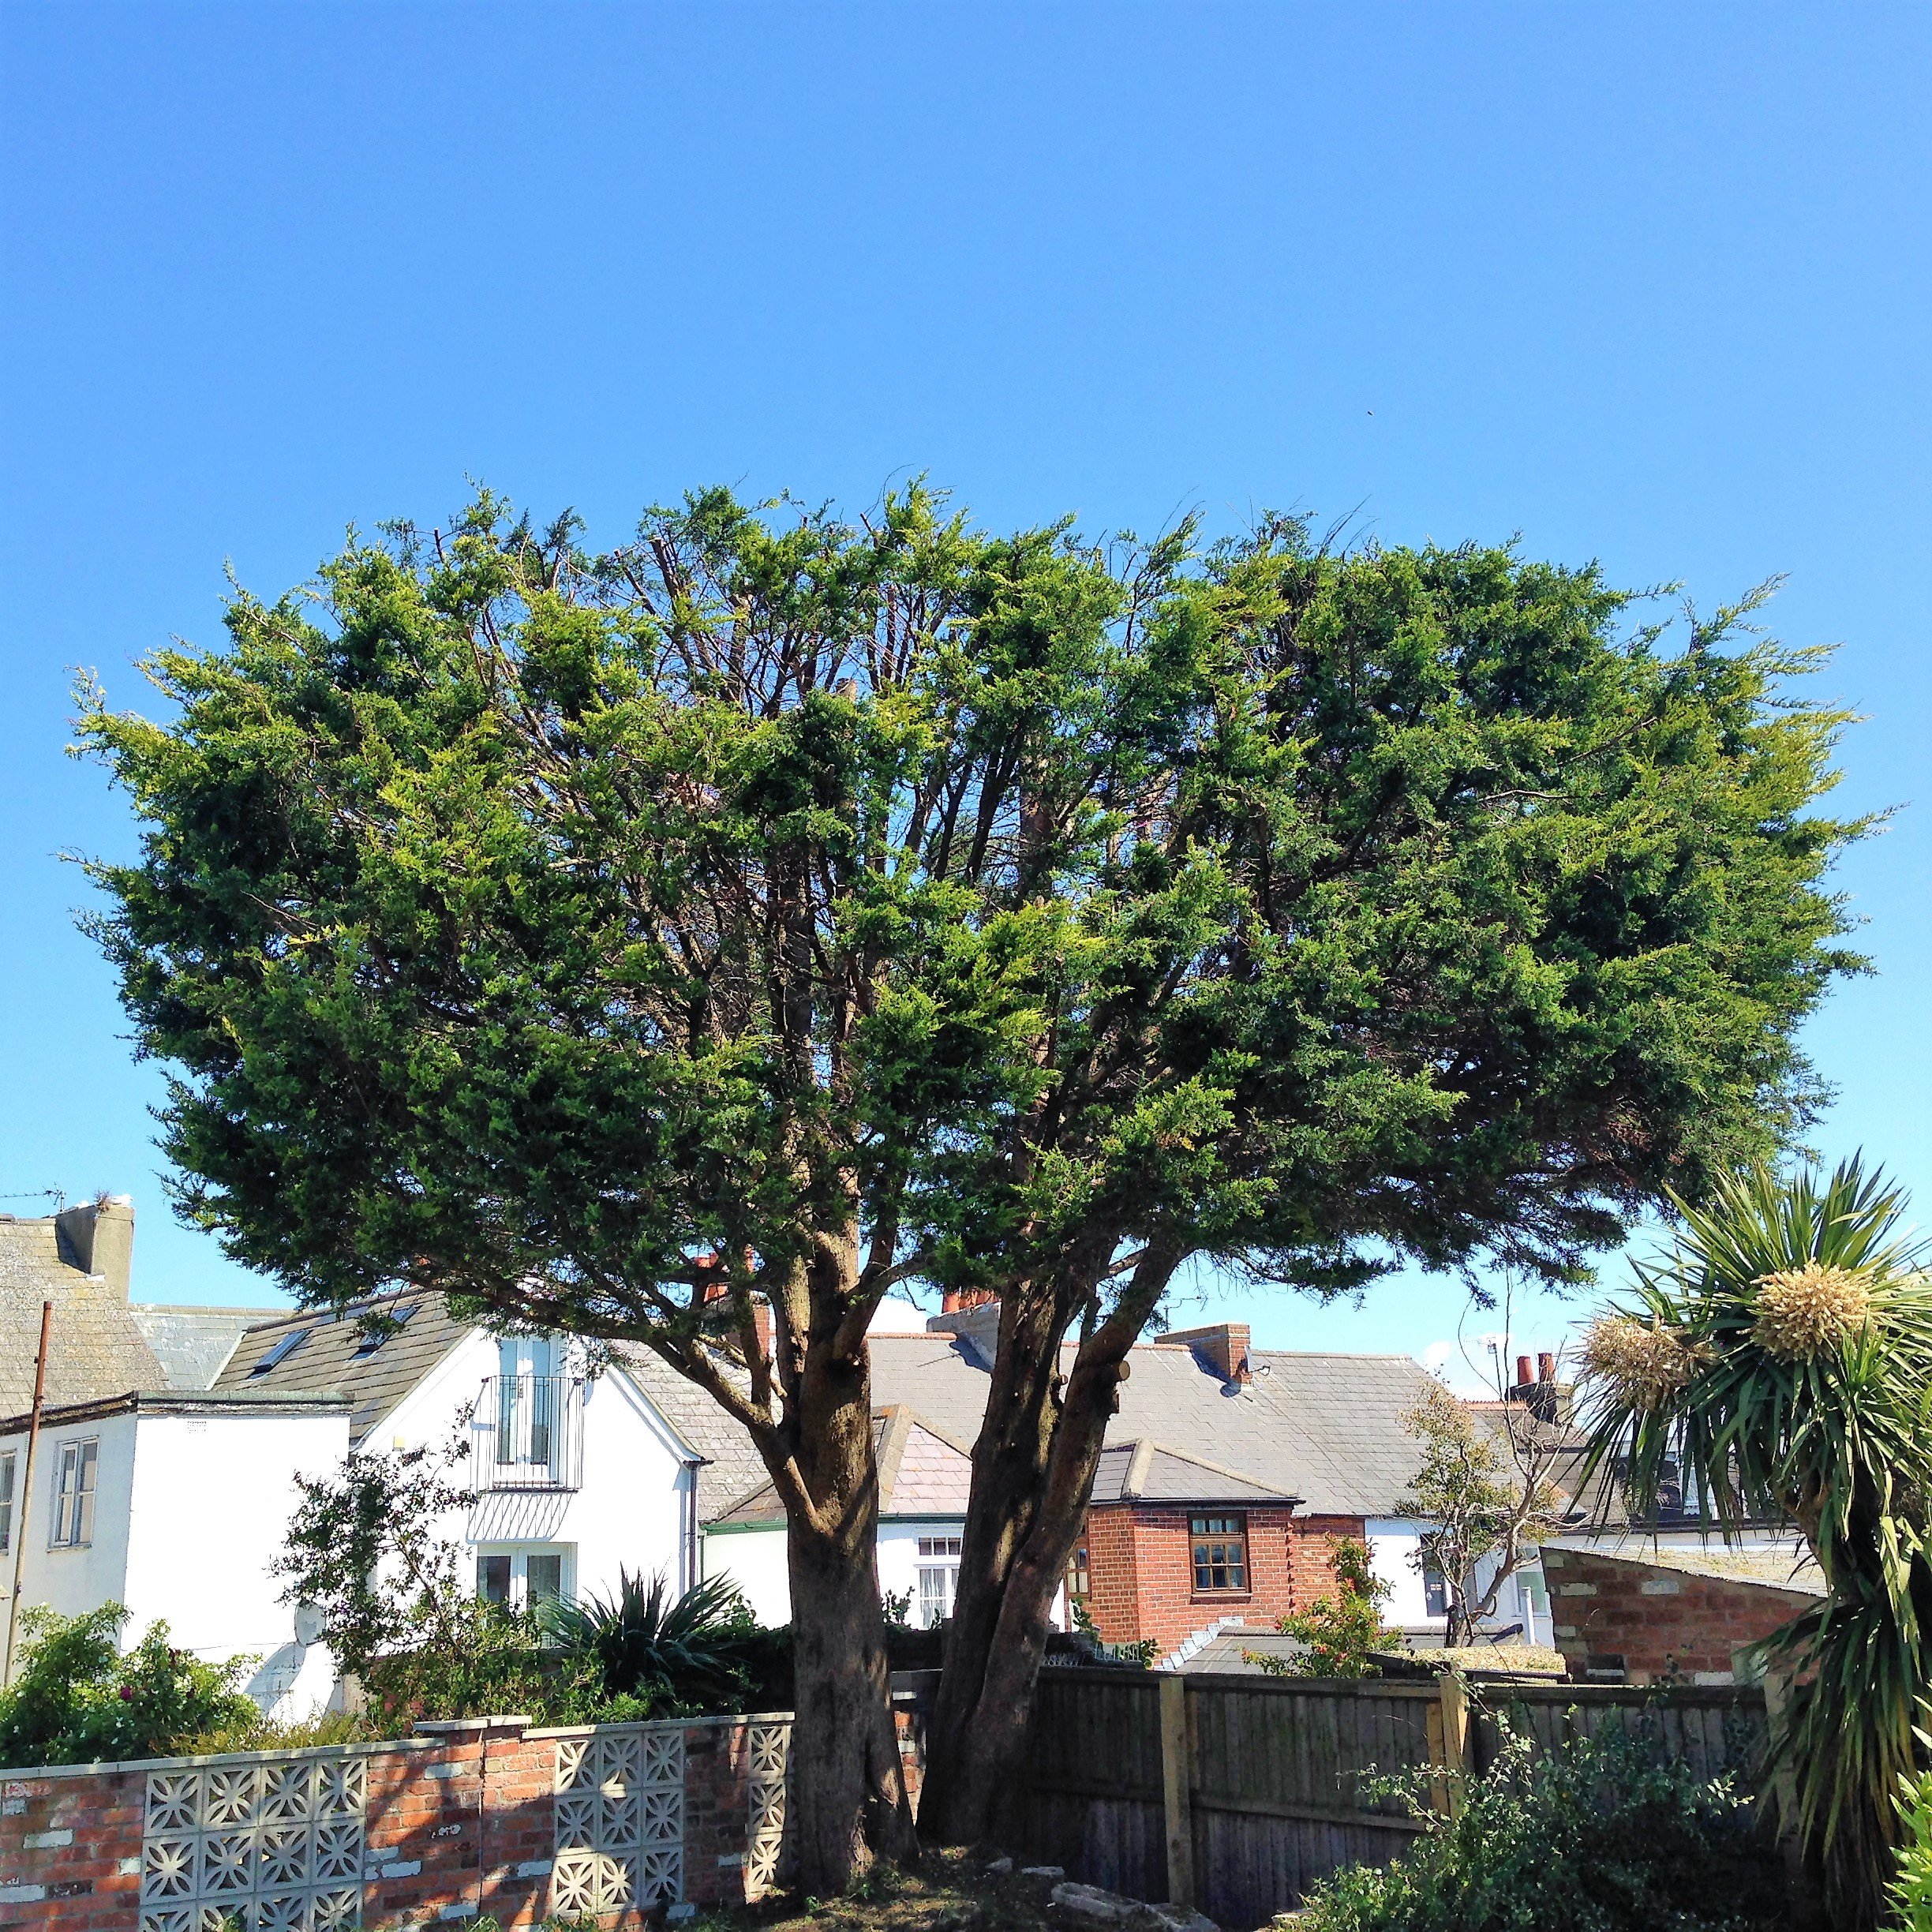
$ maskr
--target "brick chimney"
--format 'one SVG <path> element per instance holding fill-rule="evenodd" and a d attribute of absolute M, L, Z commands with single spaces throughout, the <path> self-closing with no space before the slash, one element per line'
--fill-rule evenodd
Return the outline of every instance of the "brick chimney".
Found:
<path fill-rule="evenodd" d="M 949 1314 L 961 1312 L 996 1301 L 998 1298 L 996 1290 L 982 1288 L 979 1289 L 947 1289 L 942 1292 L 942 1312 Z"/>
<path fill-rule="evenodd" d="M 1525 1404 L 1538 1419 L 1555 1427 L 1569 1424 L 1574 1413 L 1574 1386 L 1557 1382 L 1557 1357 L 1553 1352 L 1542 1351 L 1535 1357 L 1535 1375 L 1531 1376 L 1532 1358 L 1526 1354 L 1517 1357 L 1517 1382 L 1507 1391 L 1507 1399 Z"/>
<path fill-rule="evenodd" d="M 55 1216 L 58 1241 L 64 1258 L 85 1274 L 103 1278 L 125 1301 L 130 1291 L 132 1246 L 134 1230 L 134 1211 L 132 1196 L 103 1195 L 93 1201 L 62 1211 Z"/>
<path fill-rule="evenodd" d="M 1204 1365 L 1217 1373 L 1225 1385 L 1243 1385 L 1249 1380 L 1250 1328 L 1247 1324 L 1222 1324 L 1168 1333 L 1155 1338 L 1157 1342 L 1188 1345 Z"/>

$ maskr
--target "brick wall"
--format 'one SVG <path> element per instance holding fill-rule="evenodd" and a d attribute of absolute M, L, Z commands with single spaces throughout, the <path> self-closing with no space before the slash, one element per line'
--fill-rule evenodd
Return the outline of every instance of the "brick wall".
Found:
<path fill-rule="evenodd" d="M 743 1899 L 754 1792 L 754 1739 L 789 1729 L 787 1719 L 698 1719 L 680 1724 L 533 1729 L 515 1717 L 423 1726 L 418 1737 L 380 1745 L 0 1773 L 0 1928 L 49 1932 L 138 1932 L 145 1869 L 155 1885 L 171 1846 L 214 1836 L 213 1779 L 267 1802 L 271 1778 L 303 1793 L 309 1813 L 294 1831 L 313 1830 L 315 1862 L 302 1882 L 340 1904 L 359 1893 L 361 1915 L 373 1926 L 420 1925 L 491 1914 L 506 1928 L 531 1926 L 551 1909 L 558 1815 L 556 1788 L 561 1754 L 604 1741 L 644 1743 L 644 1733 L 681 1733 L 680 1902 L 698 1907 Z M 320 1862 L 325 1791 L 340 1801 L 363 1780 L 358 1863 L 355 1840 L 343 1875 L 325 1881 Z M 915 1720 L 900 1712 L 900 1754 L 915 1800 L 923 1755 Z M 172 1924 L 171 1912 L 195 1932 L 193 1908 L 151 1896 L 147 1908 L 155 1924 Z M 149 1822 L 174 1792 L 185 1792 L 173 1835 Z M 603 1926 L 639 1926 L 646 1915 L 630 1908 L 593 1914 Z"/>
<path fill-rule="evenodd" d="M 1670 1567 L 1584 1551 L 1545 1548 L 1541 1559 L 1551 1595 L 1556 1641 L 1574 1676 L 1620 1667 L 1626 1681 L 1642 1685 L 1672 1676 L 1713 1684 L 1733 1682 L 1735 1649 L 1767 1636 L 1817 1601 L 1807 1594 L 1743 1580 L 1694 1575 Z"/>
<path fill-rule="evenodd" d="M 1335 1588 L 1331 1543 L 1336 1536 L 1361 1537 L 1365 1526 L 1360 1518 L 1297 1516 L 1287 1505 L 1246 1509 L 1249 1588 L 1241 1592 L 1197 1593 L 1194 1589 L 1190 1520 L 1196 1508 L 1140 1503 L 1099 1505 L 1089 1511 L 1087 1529 L 1091 1589 L 1088 1609 L 1102 1637 L 1110 1642 L 1137 1642 L 1151 1636 L 1167 1655 L 1192 1634 L 1226 1617 L 1238 1616 L 1250 1626 L 1264 1629 Z"/>

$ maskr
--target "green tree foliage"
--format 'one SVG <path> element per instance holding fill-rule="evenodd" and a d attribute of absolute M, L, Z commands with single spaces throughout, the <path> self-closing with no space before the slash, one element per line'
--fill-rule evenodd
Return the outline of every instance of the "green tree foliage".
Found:
<path fill-rule="evenodd" d="M 1692 627 L 1679 655 L 1600 578 L 1478 549 L 1327 554 L 1279 522 L 1168 578 L 1136 615 L 1132 717 L 1160 758 L 1128 804 L 1119 861 L 1102 870 L 1088 927 L 1113 939 L 1091 985 L 1055 990 L 1052 1092 L 1007 1139 L 974 1142 L 956 1199 L 992 1223 L 967 1246 L 1002 1300 L 999 1351 L 964 1540 L 960 1580 L 921 1807 L 922 1828 L 968 1843 L 983 1835 L 1015 1773 L 1032 1674 L 1130 1346 L 1178 1270 L 1200 1254 L 1261 1279 L 1328 1294 L 1357 1287 L 1400 1257 L 1447 1269 L 1482 1254 L 1548 1280 L 1574 1280 L 1668 1185 L 1694 1197 L 1739 1151 L 1770 1149 L 1808 1116 L 1817 1092 L 1795 1033 L 1833 974 L 1854 966 L 1821 875 L 1834 848 L 1859 828 L 1814 814 L 1842 713 L 1795 699 L 1786 681 L 1818 661 L 1749 635 L 1754 597 Z"/>
<path fill-rule="evenodd" d="M 1374 1653 L 1387 1649 L 1397 1638 L 1381 1623 L 1381 1609 L 1393 1587 L 1373 1573 L 1368 1545 L 1359 1539 L 1343 1537 L 1332 1540 L 1331 1556 L 1336 1586 L 1334 1593 L 1319 1596 L 1307 1609 L 1279 1619 L 1277 1630 L 1301 1640 L 1306 1649 L 1292 1657 L 1256 1652 L 1243 1653 L 1246 1661 L 1272 1676 L 1361 1679 L 1380 1674 Z"/>
<path fill-rule="evenodd" d="M 1447 1604 L 1445 1645 L 1451 1649 L 1472 1642 L 1481 1619 L 1492 1610 L 1503 1582 L 1558 1526 L 1563 1502 L 1551 1477 L 1551 1470 L 1567 1455 L 1562 1432 L 1545 1425 L 1525 1403 L 1507 1403 L 1480 1417 L 1445 1388 L 1433 1385 L 1405 1421 L 1408 1432 L 1421 1444 L 1421 1460 L 1407 1494 L 1395 1504 L 1396 1515 L 1421 1518 L 1426 1525 L 1417 1540 L 1417 1561 L 1435 1568 L 1444 1579 Z"/>
<path fill-rule="evenodd" d="M 124 1656 L 117 1638 L 129 1612 L 121 1604 L 111 1603 L 72 1619 L 38 1608 L 24 1612 L 24 1643 L 15 1679 L 0 1693 L 0 1762 L 12 1766 L 133 1760 L 161 1754 L 176 1740 L 215 1731 L 257 1731 L 262 1713 L 237 1687 L 254 1659 L 240 1658 L 215 1665 L 171 1646 L 167 1623 L 157 1621 Z"/>
<path fill-rule="evenodd" d="M 470 1591 L 459 1573 L 459 1550 L 449 1528 L 452 1512 L 466 1508 L 470 1497 L 448 1480 L 444 1464 L 429 1449 L 421 1447 L 392 1453 L 350 1453 L 339 1471 L 324 1477 L 294 1478 L 300 1494 L 275 1571 L 287 1578 L 283 1601 L 313 1605 L 321 1614 L 320 1636 L 343 1670 L 360 1674 L 382 1653 L 422 1646 L 454 1648 L 469 1620 Z"/>
<path fill-rule="evenodd" d="M 98 924 L 144 1046 L 171 1067 L 167 1139 L 189 1213 L 310 1301 L 340 1304 L 401 1280 L 506 1323 L 645 1343 L 708 1390 L 752 1435 L 787 1511 L 801 1738 L 801 1870 L 815 1890 L 836 1891 L 860 1831 L 887 1850 L 908 1846 L 871 1553 L 876 1497 L 864 1331 L 880 1295 L 908 1278 L 999 1289 L 1003 1325 L 925 1804 L 943 1827 L 961 1786 L 948 1753 L 978 1752 L 966 1811 L 1002 1786 L 1125 1353 L 1182 1265 L 1206 1253 L 1318 1293 L 1357 1288 L 1397 1256 L 1452 1267 L 1481 1252 L 1567 1279 L 1664 1185 L 1773 1148 L 1814 1099 L 1794 1031 L 1845 956 L 1821 873 L 1848 827 L 1811 815 L 1841 715 L 1784 692 L 1812 657 L 1744 639 L 1728 611 L 1670 656 L 1601 579 L 1482 549 L 1327 553 L 1291 520 L 1200 554 L 1189 528 L 1151 546 L 1082 545 L 1065 528 L 988 536 L 914 489 L 856 526 L 706 494 L 647 516 L 634 544 L 588 556 L 569 520 L 538 533 L 485 497 L 451 532 L 352 541 L 308 597 L 232 601 L 226 648 L 157 653 L 165 724 L 84 702 L 83 736 L 133 796 L 145 836 L 137 862 L 92 867 L 109 905 Z"/>
<path fill-rule="evenodd" d="M 1755 1816 L 1754 1800 L 1732 1773 L 1702 1781 L 1662 1746 L 1653 1724 L 1631 1732 L 1616 1728 L 1574 1736 L 1539 1759 L 1526 1738 L 1506 1730 L 1499 1762 L 1480 1779 L 1467 1780 L 1449 1818 L 1428 1809 L 1432 1773 L 1376 1782 L 1374 1789 L 1396 1791 L 1428 1828 L 1412 1849 L 1387 1865 L 1348 1867 L 1317 1887 L 1294 1922 L 1295 1932 L 1771 1932 L 1791 1923 L 1791 1902 Z"/>
<path fill-rule="evenodd" d="M 1683 1229 L 1672 1252 L 1638 1271 L 1631 1303 L 1597 1323 L 1588 1346 L 1594 1463 L 1623 1461 L 1634 1507 L 1653 1508 L 1667 1458 L 1694 1473 L 1700 1511 L 1714 1528 L 1782 1518 L 1799 1526 L 1825 1576 L 1828 1597 L 1761 1647 L 1764 1664 L 1784 1689 L 1775 1745 L 1795 1785 L 1799 1828 L 1825 1878 L 1834 1923 L 1851 1926 L 1877 1923 L 1898 1836 L 1895 1795 L 1916 1765 L 1915 1734 L 1932 1690 L 1925 1642 L 1932 1604 L 1926 1498 L 1932 1496 L 1932 1284 L 1924 1272 L 1925 1251 L 1904 1230 L 1905 1196 L 1854 1157 L 1824 1178 L 1810 1170 L 1783 1179 L 1764 1166 L 1720 1181 L 1705 1206 L 1678 1201 Z"/>

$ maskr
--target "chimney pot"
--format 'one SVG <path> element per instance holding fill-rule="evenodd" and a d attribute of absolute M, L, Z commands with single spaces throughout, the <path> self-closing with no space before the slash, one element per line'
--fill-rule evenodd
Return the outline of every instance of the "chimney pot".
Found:
<path fill-rule="evenodd" d="M 1540 1353 L 1537 1357 L 1537 1380 L 1544 1383 L 1553 1383 L 1556 1377 L 1556 1363 L 1555 1354 L 1548 1351 Z"/>
<path fill-rule="evenodd" d="M 1532 1358 L 1528 1354 L 1518 1355 L 1516 1361 L 1516 1380 L 1519 1387 L 1529 1384 L 1534 1378 L 1532 1372 Z"/>

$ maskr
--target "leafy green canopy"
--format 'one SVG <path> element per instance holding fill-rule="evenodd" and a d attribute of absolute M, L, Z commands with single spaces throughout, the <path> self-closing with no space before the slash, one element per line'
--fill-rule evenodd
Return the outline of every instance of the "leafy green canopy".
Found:
<path fill-rule="evenodd" d="M 649 1342 L 741 1416 L 777 1467 L 813 1422 L 812 1350 L 854 1357 L 876 1297 L 906 1277 L 997 1284 L 1076 1258 L 1097 1298 L 1133 1254 L 1219 1253 L 1318 1291 L 1357 1286 L 1396 1253 L 1452 1266 L 1480 1250 L 1566 1279 L 1668 1181 L 1694 1197 L 1713 1169 L 1773 1148 L 1816 1098 L 1793 1032 L 1847 956 L 1822 871 L 1851 827 L 1812 814 L 1841 714 L 1780 695 L 1810 656 L 1729 639 L 1743 612 L 1724 612 L 1673 657 L 1598 577 L 1482 549 L 1324 553 L 1288 521 L 1200 555 L 1188 529 L 1152 547 L 1082 545 L 1065 527 L 990 537 L 914 489 L 860 523 L 748 509 L 719 491 L 647 515 L 634 544 L 588 556 L 568 519 L 540 534 L 485 496 L 450 533 L 351 541 L 308 594 L 232 601 L 225 648 L 162 651 L 148 668 L 172 715 L 146 721 L 84 693 L 81 736 L 131 793 L 145 837 L 136 863 L 91 866 L 110 903 L 97 924 L 144 1048 L 171 1067 L 166 1137 L 189 1212 L 311 1300 L 341 1303 L 403 1279 L 511 1320 Z M 777 1316 L 771 1368 L 754 1345 L 753 1294 Z M 747 1359 L 736 1379 L 702 1343 L 724 1335 Z"/>

